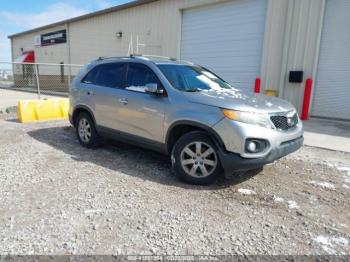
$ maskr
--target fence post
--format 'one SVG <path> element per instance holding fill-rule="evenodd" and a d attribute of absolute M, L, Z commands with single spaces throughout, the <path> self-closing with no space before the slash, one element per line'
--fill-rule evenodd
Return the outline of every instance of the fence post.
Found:
<path fill-rule="evenodd" d="M 68 69 L 69 69 L 68 72 L 68 91 L 69 89 L 69 88 L 71 80 L 71 67 L 69 64 Z"/>
<path fill-rule="evenodd" d="M 40 84 L 38 72 L 39 71 L 38 68 L 38 64 L 35 64 L 35 69 L 36 79 L 37 85 L 38 97 L 39 101 L 41 99 L 40 88 Z"/>

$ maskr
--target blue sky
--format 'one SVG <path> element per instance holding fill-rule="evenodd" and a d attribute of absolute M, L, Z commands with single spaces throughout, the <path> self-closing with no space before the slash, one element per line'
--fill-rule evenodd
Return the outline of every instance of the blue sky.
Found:
<path fill-rule="evenodd" d="M 11 61 L 10 41 L 6 36 L 16 33 L 55 22 L 103 9 L 132 1 L 133 0 L 16 0 L 0 0 L 0 61 Z"/>

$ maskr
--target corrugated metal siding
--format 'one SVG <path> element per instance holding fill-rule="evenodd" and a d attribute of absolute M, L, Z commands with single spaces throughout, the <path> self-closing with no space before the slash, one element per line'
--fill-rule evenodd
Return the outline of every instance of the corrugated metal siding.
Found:
<path fill-rule="evenodd" d="M 321 41 L 321 45 L 319 63 L 315 88 L 312 115 L 317 116 L 344 119 L 350 120 L 350 30 L 350 1 L 346 0 L 327 0 L 324 22 L 324 26 Z"/>
<path fill-rule="evenodd" d="M 284 42 L 285 35 L 287 30 L 286 26 L 287 22 L 288 0 L 269 0 L 267 8 L 265 31 L 264 42 L 264 46 L 262 54 L 262 63 L 261 67 L 262 85 L 263 89 L 269 89 L 278 90 L 283 89 L 285 84 L 283 79 L 283 83 L 281 82 L 282 66 L 285 55 L 284 53 L 287 47 L 288 43 Z"/>
<path fill-rule="evenodd" d="M 181 23 L 181 9 L 218 2 L 219 0 L 164 0 L 145 5 L 137 6 L 137 7 L 84 20 L 75 22 L 70 25 L 72 63 L 85 63 L 100 56 L 118 56 L 127 54 L 131 36 L 134 35 L 134 46 L 136 46 L 136 36 L 139 36 L 140 42 L 146 44 L 146 47 L 140 47 L 140 51 L 144 54 L 162 55 L 172 57 L 178 57 L 178 53 L 179 35 Z M 123 32 L 123 36 L 120 40 L 114 35 L 119 31 Z"/>
<path fill-rule="evenodd" d="M 305 79 L 309 77 L 313 78 L 313 74 L 315 65 L 315 56 L 318 56 L 317 51 L 318 37 L 322 14 L 322 10 L 323 0 L 295 0 L 291 2 L 290 6 L 292 14 L 290 28 L 291 28 L 290 32 L 287 32 L 282 39 L 275 39 L 277 42 L 282 41 L 288 48 L 284 51 L 286 55 L 285 65 L 281 65 L 282 68 L 281 75 L 280 95 L 285 99 L 292 102 L 295 105 L 299 112 L 301 112 L 304 90 L 305 80 L 302 84 L 289 83 L 289 71 L 296 70 L 303 70 L 304 72 Z"/>
<path fill-rule="evenodd" d="M 266 1 L 258 0 L 238 0 L 194 9 L 183 12 L 182 26 L 181 59 L 192 61 L 209 68 L 231 83 L 236 87 L 251 91 L 253 90 L 254 82 L 255 78 L 260 76 L 260 72 L 263 40 L 265 27 L 266 5 Z"/>

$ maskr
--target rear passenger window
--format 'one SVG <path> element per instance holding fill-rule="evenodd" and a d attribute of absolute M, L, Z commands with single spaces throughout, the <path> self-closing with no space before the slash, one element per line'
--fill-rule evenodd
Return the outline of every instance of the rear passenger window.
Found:
<path fill-rule="evenodd" d="M 140 92 L 145 92 L 145 88 L 147 84 L 156 83 L 160 86 L 160 82 L 158 78 L 152 70 L 148 67 L 142 64 L 130 63 L 128 69 L 127 73 L 126 88 L 124 89 Z"/>
<path fill-rule="evenodd" d="M 87 75 L 83 80 L 84 83 L 107 87 L 116 88 L 123 88 L 124 84 L 124 79 L 125 73 L 124 68 L 124 64 L 113 63 L 109 63 L 107 64 L 103 64 L 96 67 L 91 71 L 87 74 Z"/>
<path fill-rule="evenodd" d="M 94 68 L 83 78 L 82 82 L 88 84 L 93 84 L 95 79 L 96 74 L 98 70 L 98 66 Z"/>

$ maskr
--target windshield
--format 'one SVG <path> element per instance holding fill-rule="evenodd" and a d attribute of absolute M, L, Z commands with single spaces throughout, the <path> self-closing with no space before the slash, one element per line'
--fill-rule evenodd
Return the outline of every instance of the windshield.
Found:
<path fill-rule="evenodd" d="M 232 88 L 230 84 L 225 81 L 203 67 L 186 65 L 164 65 L 160 64 L 162 65 L 158 65 L 159 68 L 171 84 L 175 88 L 182 91 L 190 92 L 194 92 L 202 90 L 212 90 L 210 89 L 218 90 L 223 88 L 228 89 Z"/>

